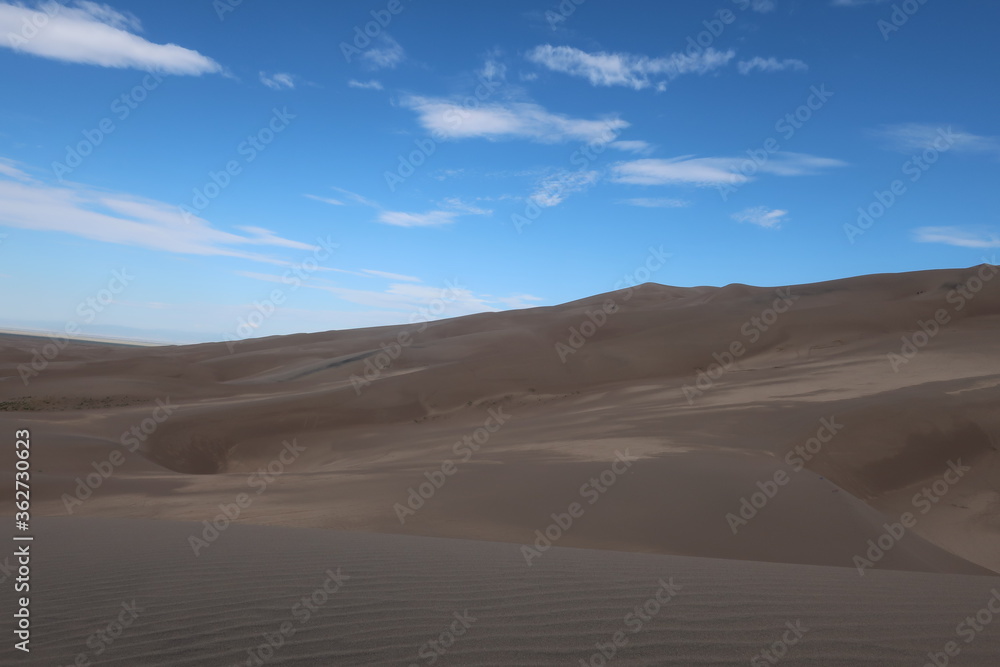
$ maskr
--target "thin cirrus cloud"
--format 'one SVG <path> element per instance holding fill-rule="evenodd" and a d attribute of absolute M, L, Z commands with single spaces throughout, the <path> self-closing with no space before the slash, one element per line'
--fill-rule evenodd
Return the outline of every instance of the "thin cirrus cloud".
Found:
<path fill-rule="evenodd" d="M 746 75 L 756 71 L 767 73 L 787 71 L 808 71 L 808 65 L 803 61 L 796 59 L 789 59 L 779 60 L 774 57 L 765 58 L 757 56 L 749 60 L 739 61 L 737 64 L 737 68 L 740 74 Z"/>
<path fill-rule="evenodd" d="M 294 76 L 288 73 L 278 72 L 270 74 L 264 71 L 259 71 L 259 81 L 266 86 L 274 90 L 293 89 L 295 88 Z"/>
<path fill-rule="evenodd" d="M 922 227 L 915 230 L 914 235 L 916 241 L 924 243 L 931 243 L 942 244 L 965 248 L 982 249 L 1000 248 L 1000 234 L 981 229 L 973 230 L 953 226 L 949 227 Z"/>
<path fill-rule="evenodd" d="M 454 197 L 446 198 L 440 203 L 438 208 L 424 212 L 410 212 L 394 210 L 388 210 L 378 202 L 342 188 L 334 187 L 333 189 L 345 195 L 349 199 L 356 203 L 377 210 L 376 222 L 399 227 L 439 227 L 452 224 L 460 217 L 468 215 L 491 215 L 493 211 L 474 206 Z M 309 195 L 305 196 L 309 198 L 330 203 L 343 204 L 340 200 L 329 201 L 325 198 Z"/>
<path fill-rule="evenodd" d="M 347 85 L 352 88 L 367 90 L 383 90 L 383 84 L 377 80 L 373 79 L 367 81 L 359 81 L 354 79 L 350 79 Z"/>
<path fill-rule="evenodd" d="M 557 143 L 569 141 L 606 142 L 615 136 L 617 132 L 629 126 L 628 122 L 616 117 L 599 120 L 575 118 L 552 112 L 537 104 L 530 102 L 494 103 L 472 108 L 448 99 L 410 96 L 402 99 L 402 105 L 415 111 L 422 127 L 434 136 L 446 139 L 484 138 L 493 140 L 502 139 L 526 139 L 542 143 Z"/>
<path fill-rule="evenodd" d="M 346 204 L 342 201 L 334 198 L 330 198 L 309 194 L 303 195 L 307 198 L 317 201 L 332 205 L 341 206 Z"/>
<path fill-rule="evenodd" d="M 784 176 L 794 176 L 814 174 L 829 168 L 845 166 L 845 162 L 836 159 L 789 152 L 779 152 L 770 157 L 766 162 L 755 162 L 741 157 L 704 157 L 684 156 L 668 159 L 643 159 L 620 163 L 612 166 L 612 180 L 619 183 L 639 185 L 684 185 L 708 187 L 724 184 L 742 184 L 750 181 L 754 174 L 761 173 Z"/>
<path fill-rule="evenodd" d="M 947 124 L 937 125 L 925 123 L 904 123 L 882 126 L 870 133 L 883 141 L 887 148 L 903 153 L 922 151 L 926 149 L 951 150 L 958 152 L 994 154 L 1000 155 L 1000 138 L 991 136 L 978 135 L 957 129 Z"/>
<path fill-rule="evenodd" d="M 107 5 L 80 0 L 69 6 L 53 2 L 37 3 L 32 7 L 0 1 L 0 33 L 5 35 L 0 45 L 24 53 L 55 60 L 113 68 L 129 68 L 180 75 L 196 75 L 223 72 L 222 65 L 196 51 L 173 44 L 155 44 L 136 34 L 142 30 L 141 22 L 134 15 L 121 13 Z M 29 38 L 21 33 L 26 25 L 41 27 Z"/>
<path fill-rule="evenodd" d="M 541 179 L 533 193 L 529 196 L 529 200 L 541 207 L 546 208 L 557 206 L 567 199 L 572 194 L 582 192 L 590 188 L 598 182 L 600 174 L 596 171 L 575 171 L 561 170 Z"/>
<path fill-rule="evenodd" d="M 361 54 L 361 59 L 370 69 L 393 69 L 405 60 L 405 51 L 397 41 L 383 31 L 374 41 L 376 42 Z"/>
<path fill-rule="evenodd" d="M 617 140 L 609 143 L 608 146 L 615 149 L 627 152 L 646 155 L 652 153 L 654 148 L 650 143 L 640 140 Z"/>
<path fill-rule="evenodd" d="M 684 74 L 704 74 L 725 66 L 736 56 L 734 50 L 720 51 L 710 47 L 698 54 L 674 53 L 664 57 L 651 57 L 626 53 L 600 52 L 590 53 L 573 47 L 544 44 L 536 47 L 526 54 L 527 59 L 552 71 L 587 79 L 594 86 L 622 86 L 640 90 L 654 86 L 659 90 L 664 90 L 667 82 Z"/>
<path fill-rule="evenodd" d="M 772 229 L 779 229 L 781 225 L 787 217 L 789 211 L 778 209 L 769 209 L 762 206 L 748 208 L 730 216 L 735 220 L 739 222 L 752 224 L 763 228 Z"/>
<path fill-rule="evenodd" d="M 317 246 L 279 237 L 266 229 L 251 226 L 239 227 L 243 235 L 217 229 L 204 219 L 183 215 L 179 207 L 122 193 L 110 192 L 77 184 L 65 185 L 50 185 L 33 178 L 9 160 L 3 160 L 0 180 L 0 225 L 29 230 L 64 233 L 92 240 L 180 254 L 226 256 L 279 265 L 290 265 L 286 261 L 243 249 L 247 246 L 267 246 L 303 250 L 315 250 Z"/>
<path fill-rule="evenodd" d="M 630 198 L 619 202 L 631 206 L 646 208 L 681 208 L 691 206 L 691 201 L 672 198 Z"/>

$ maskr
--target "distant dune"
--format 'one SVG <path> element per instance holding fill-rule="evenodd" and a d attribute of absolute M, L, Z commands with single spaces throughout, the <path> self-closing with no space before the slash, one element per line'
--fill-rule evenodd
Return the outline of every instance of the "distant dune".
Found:
<path fill-rule="evenodd" d="M 984 605 L 1000 567 L 1000 282 L 996 266 L 878 275 L 790 287 L 675 287 L 647 284 L 558 306 L 475 315 L 420 324 L 143 349 L 73 341 L 46 359 L 41 338 L 0 336 L 0 425 L 31 430 L 34 514 L 68 518 L 47 521 L 50 582 L 62 581 L 77 567 L 111 578 L 114 564 L 135 569 L 135 578 L 166 606 L 163 633 L 146 624 L 108 664 L 131 664 L 146 650 L 169 645 L 179 664 L 237 664 L 241 644 L 279 619 L 287 599 L 312 586 L 324 568 L 354 562 L 372 601 L 348 597 L 319 627 L 302 631 L 273 664 L 420 664 L 417 641 L 464 604 L 491 608 L 476 640 L 458 643 L 450 664 L 577 664 L 594 642 L 605 640 L 633 601 L 652 594 L 658 576 L 693 579 L 654 632 L 640 636 L 620 664 L 745 664 L 786 622 L 802 617 L 823 627 L 782 664 L 917 664 L 946 640 L 962 617 Z M 69 651 L 87 624 L 69 612 L 53 626 L 52 650 Z M 995 665 L 997 627 L 962 651 L 963 665 Z M 74 579 L 79 601 L 95 596 L 110 610 L 128 592 Z M 225 646 L 207 637 L 185 648 L 168 641 L 204 625 L 240 636 Z M 160 555 L 141 567 L 133 553 L 159 553 L 161 529 L 196 537 L 169 543 L 181 565 Z M 200 589 L 245 614 L 249 626 L 189 600 Z M 66 560 L 87 547 L 88 534 L 105 546 L 110 563 Z M 287 543 L 294 581 L 264 556 Z M 395 537 L 291 530 L 287 528 L 406 534 Z M 444 580 L 448 559 L 462 561 L 456 580 Z M 461 538 L 495 543 L 431 541 L 414 536 Z M 344 545 L 345 561 L 320 557 Z M 110 613 L 94 605 L 91 622 Z"/>

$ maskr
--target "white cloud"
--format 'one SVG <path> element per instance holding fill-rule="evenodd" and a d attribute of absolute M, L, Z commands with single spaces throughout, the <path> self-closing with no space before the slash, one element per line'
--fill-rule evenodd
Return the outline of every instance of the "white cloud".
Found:
<path fill-rule="evenodd" d="M 527 308 L 535 307 L 532 302 L 540 302 L 545 300 L 543 298 L 528 294 L 520 294 L 507 297 L 497 297 L 494 299 L 512 309 Z"/>
<path fill-rule="evenodd" d="M 65 233 L 93 240 L 181 254 L 229 256 L 282 265 L 289 262 L 240 249 L 240 246 L 268 246 L 312 250 L 317 246 L 282 238 L 263 228 L 246 226 L 240 228 L 245 236 L 217 229 L 204 219 L 184 215 L 178 206 L 121 193 L 110 192 L 76 184 L 64 186 L 44 184 L 29 177 L 7 163 L 0 181 L 0 225 L 32 230 Z"/>
<path fill-rule="evenodd" d="M 616 118 L 601 120 L 590 120 L 573 118 L 550 112 L 539 105 L 527 102 L 486 104 L 475 108 L 445 99 L 410 96 L 401 101 L 403 105 L 416 111 L 419 121 L 423 128 L 437 137 L 453 139 L 481 138 L 492 139 L 517 138 L 529 139 L 542 143 L 555 143 L 569 141 L 604 142 L 611 140 L 618 132 L 629 125 L 626 121 Z"/>
<path fill-rule="evenodd" d="M 534 192 L 528 198 L 541 207 L 553 207 L 563 202 L 572 194 L 585 191 L 598 182 L 599 172 L 595 171 L 572 171 L 562 170 L 542 179 Z"/>
<path fill-rule="evenodd" d="M 363 52 L 362 59 L 366 62 L 368 66 L 374 69 L 393 69 L 405 59 L 405 53 L 401 45 L 394 39 L 383 31 L 376 40 L 377 45 L 373 45 Z"/>
<path fill-rule="evenodd" d="M 383 90 L 383 86 L 379 81 L 372 79 L 366 82 L 362 82 L 354 79 L 348 80 L 348 86 L 354 88 L 372 90 Z"/>
<path fill-rule="evenodd" d="M 332 205 L 343 206 L 344 202 L 337 199 L 331 198 L 327 198 L 309 194 L 305 194 L 304 196 L 311 199 Z"/>
<path fill-rule="evenodd" d="M 477 215 L 491 215 L 494 211 L 486 209 L 467 203 L 456 197 L 444 198 L 443 204 L 449 209 L 468 214 Z"/>
<path fill-rule="evenodd" d="M 985 249 L 1000 248 L 1000 234 L 980 229 L 975 231 L 956 227 L 922 227 L 914 231 L 916 241 L 926 243 L 937 243 L 966 248 Z"/>
<path fill-rule="evenodd" d="M 620 201 L 620 203 L 638 207 L 651 208 L 680 208 L 690 206 L 691 202 L 686 200 L 667 198 L 631 198 Z"/>
<path fill-rule="evenodd" d="M 729 158 L 695 158 L 690 155 L 671 159 L 642 159 L 618 164 L 613 167 L 613 180 L 620 183 L 646 185 L 686 184 L 690 185 L 709 186 L 724 183 L 744 182 L 749 179 L 732 172 L 733 160 Z"/>
<path fill-rule="evenodd" d="M 763 58 L 758 56 L 748 60 L 738 62 L 737 67 L 739 72 L 744 75 L 748 74 L 754 71 L 768 72 L 795 71 L 804 71 L 808 70 L 808 65 L 803 61 L 796 59 L 789 59 L 779 60 L 775 57 Z"/>
<path fill-rule="evenodd" d="M 263 71 L 259 71 L 259 80 L 266 86 L 274 90 L 291 89 L 295 88 L 295 84 L 293 74 L 277 72 L 270 75 Z"/>
<path fill-rule="evenodd" d="M 759 206 L 746 209 L 732 215 L 733 219 L 739 222 L 750 223 L 764 228 L 773 229 L 778 229 L 788 214 L 787 210 L 773 209 Z"/>
<path fill-rule="evenodd" d="M 142 29 L 139 20 L 131 14 L 124 14 L 106 5 L 78 0 L 73 6 L 63 6 L 54 2 L 38 3 L 33 7 L 0 2 L 0 34 L 5 35 L 0 44 L 19 52 L 56 60 L 116 68 L 128 68 L 182 75 L 198 75 L 223 71 L 221 65 L 196 51 L 173 44 L 156 44 L 136 35 Z M 25 25 L 40 26 L 34 35 L 21 34 Z"/>
<path fill-rule="evenodd" d="M 455 211 L 434 210 L 424 213 L 413 213 L 397 211 L 381 211 L 377 219 L 386 224 L 403 227 L 416 227 L 443 226 L 453 223 L 459 214 Z"/>
<path fill-rule="evenodd" d="M 766 162 L 758 162 L 739 157 L 713 157 L 699 158 L 691 156 L 684 156 L 668 159 L 641 159 L 614 165 L 612 180 L 621 183 L 643 185 L 691 185 L 705 187 L 727 184 L 740 184 L 748 182 L 755 173 L 765 173 L 783 176 L 792 176 L 813 174 L 827 168 L 846 165 L 840 160 L 790 152 L 774 153 Z"/>
<path fill-rule="evenodd" d="M 554 71 L 587 79 L 593 86 L 623 86 L 639 90 L 655 85 L 661 91 L 666 82 L 684 74 L 704 74 L 728 64 L 735 54 L 732 50 L 721 52 L 710 47 L 698 54 L 675 53 L 668 56 L 655 58 L 624 53 L 597 52 L 589 53 L 573 47 L 546 44 L 534 48 L 526 56 L 529 60 Z"/>
<path fill-rule="evenodd" d="M 955 129 L 950 125 L 937 125 L 918 123 L 904 123 L 906 124 L 887 125 L 876 130 L 874 134 L 885 141 L 890 149 L 903 153 L 910 153 L 932 148 L 939 150 L 951 150 L 962 152 L 1000 154 L 1000 138 L 996 137 L 977 135 Z"/>
<path fill-rule="evenodd" d="M 388 272 L 366 269 L 361 270 L 367 274 L 392 280 L 410 282 L 422 282 L 420 278 Z"/>
<path fill-rule="evenodd" d="M 607 144 L 612 148 L 623 151 L 646 155 L 653 151 L 653 146 L 646 141 L 638 140 L 617 140 Z"/>

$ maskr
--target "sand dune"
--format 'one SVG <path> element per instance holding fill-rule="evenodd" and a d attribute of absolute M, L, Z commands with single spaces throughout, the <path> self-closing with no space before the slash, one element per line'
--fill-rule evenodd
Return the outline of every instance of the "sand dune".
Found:
<path fill-rule="evenodd" d="M 319 552 L 344 543 L 357 565 L 372 553 L 371 578 L 414 570 L 408 608 L 388 607 L 390 583 L 368 581 L 371 605 L 358 599 L 337 615 L 281 652 L 288 664 L 323 664 L 335 635 L 339 664 L 405 660 L 442 611 L 464 590 L 483 606 L 493 594 L 507 594 L 483 639 L 456 649 L 453 664 L 543 664 L 571 660 L 613 629 L 614 603 L 643 596 L 654 570 L 676 568 L 712 592 L 671 617 L 669 632 L 636 638 L 632 664 L 736 664 L 780 628 L 776 600 L 829 630 L 812 636 L 795 659 L 808 664 L 901 664 L 934 649 L 996 580 L 979 577 L 1000 572 L 1000 360 L 1000 284 L 993 266 L 872 276 L 784 288 L 746 286 L 680 288 L 648 284 L 559 306 L 476 315 L 428 323 L 185 346 L 142 349 L 74 341 L 31 371 L 32 356 L 49 341 L 21 336 L 0 336 L 0 427 L 32 429 L 34 514 L 69 517 L 45 524 L 84 543 L 87 530 L 100 532 L 130 555 L 175 521 L 228 523 L 401 534 L 397 537 L 230 528 L 266 551 L 287 540 L 296 583 L 280 579 L 243 590 L 276 554 L 245 557 L 229 579 L 214 543 L 189 564 L 131 559 L 132 574 L 167 605 L 163 629 L 135 633 L 135 654 L 168 649 L 172 664 L 217 664 L 216 657 L 235 661 L 256 630 L 268 626 L 294 586 L 310 587 Z M 523 570 L 507 583 L 483 574 L 515 570 L 521 547 L 541 550 L 547 543 L 577 570 L 562 576 L 552 565 Z M 175 639 L 199 625 L 177 610 L 190 605 L 206 625 L 239 637 L 220 644 L 206 636 L 183 647 Z M 53 647 L 69 651 L 82 630 L 67 613 L 51 625 Z M 447 585 L 436 564 L 476 552 Z M 231 596 L 217 605 L 189 599 L 200 590 Z M 646 556 L 557 550 L 555 546 L 651 554 Z M 535 576 L 551 588 L 544 598 L 528 592 Z M 413 549 L 423 554 L 410 565 L 392 560 Z M 988 656 L 984 638 L 962 655 Z M 416 536 L 472 539 L 483 543 L 426 541 Z M 918 599 L 920 589 L 933 591 L 933 610 Z M 191 582 L 177 583 L 186 567 L 194 568 Z M 252 617 L 220 615 L 238 606 Z M 782 598 L 782 577 L 797 591 Z M 125 594 L 112 586 L 104 601 Z"/>
<path fill-rule="evenodd" d="M 39 521 L 37 576 L 38 644 L 26 665 L 69 665 L 80 655 L 108 667 L 257 664 L 252 656 L 263 655 L 273 665 L 600 665 L 602 651 L 621 665 L 709 665 L 770 664 L 763 651 L 787 665 L 871 666 L 921 665 L 952 641 L 960 650 L 956 665 L 995 665 L 1000 639 L 995 627 L 965 624 L 991 602 L 1000 609 L 1000 580 L 990 577 L 877 571 L 860 578 L 852 569 L 755 563 L 553 547 L 528 568 L 516 545 L 459 540 L 236 525 L 226 529 L 208 550 L 195 557 L 186 541 L 201 528 L 196 524 L 142 520 L 50 518 Z M 0 657 L 13 659 L 10 648 L 2 647 Z"/>

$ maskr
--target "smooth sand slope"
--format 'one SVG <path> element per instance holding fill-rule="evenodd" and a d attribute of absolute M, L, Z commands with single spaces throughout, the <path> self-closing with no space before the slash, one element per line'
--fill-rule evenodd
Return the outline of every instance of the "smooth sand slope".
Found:
<path fill-rule="evenodd" d="M 52 524 L 84 545 L 89 525 L 122 532 L 120 549 L 109 551 L 108 575 L 127 565 L 136 581 L 169 598 L 170 590 L 218 590 L 197 614 L 208 626 L 248 633 L 245 613 L 267 625 L 295 587 L 315 587 L 307 573 L 290 579 L 250 553 L 231 569 L 215 556 L 234 534 L 260 534 L 261 549 L 284 548 L 293 556 L 317 540 L 347 541 L 385 566 L 428 543 L 415 535 L 496 542 L 455 547 L 526 569 L 505 588 L 510 605 L 562 610 L 573 625 L 559 660 L 610 632 L 611 602 L 645 594 L 649 573 L 612 596 L 622 564 L 558 577 L 546 545 L 754 561 L 759 564 L 682 561 L 734 593 L 674 618 L 689 635 L 641 639 L 682 664 L 732 664 L 777 627 L 752 590 L 736 586 L 744 578 L 788 579 L 784 601 L 825 614 L 841 645 L 813 644 L 833 657 L 821 664 L 861 664 L 859 656 L 925 653 L 915 639 L 945 639 L 990 580 L 965 577 L 1000 573 L 1000 283 L 995 266 L 964 269 L 870 276 L 779 289 L 744 286 L 678 288 L 650 284 L 559 306 L 479 315 L 420 324 L 177 347 L 137 348 L 74 342 L 43 363 L 45 339 L 0 335 L 0 429 L 31 429 L 33 513 L 65 518 Z M 365 610 L 365 624 L 342 618 L 357 636 L 345 642 L 345 664 L 362 664 L 362 652 L 393 637 L 371 660 L 410 652 L 417 634 L 431 629 L 436 602 L 413 611 L 416 633 L 385 591 Z M 518 622 L 514 613 L 492 643 L 469 645 L 470 657 L 451 664 L 549 664 L 550 655 L 534 652 L 560 621 Z M 80 518 L 191 521 L 201 532 L 178 548 L 184 560 L 147 564 L 132 554 L 166 523 L 93 524 Z M 442 599 L 470 592 L 484 605 L 497 578 L 470 563 Z M 404 534 L 396 538 L 288 531 L 252 533 L 246 524 Z M 198 665 L 199 645 L 175 646 L 181 625 L 156 640 Z M 405 595 L 435 601 L 434 574 L 428 573 Z M 65 645 L 81 642 L 72 607 L 52 629 L 66 626 Z M 542 597 L 527 583 L 542 570 L 556 588 Z M 81 576 L 77 608 L 91 595 L 108 600 Z M 204 639 L 206 651 L 242 651 L 242 639 L 222 647 Z M 856 619 L 878 617 L 882 630 L 860 630 Z M 180 597 L 173 622 L 192 626 Z M 436 562 L 452 547 L 439 546 L 421 556 Z M 577 598 L 558 587 L 567 581 L 586 590 Z M 514 661 L 490 663 L 485 645 Z M 736 599 L 751 610 L 727 621 Z M 51 559 L 67 558 L 65 547 L 52 548 Z M 189 565 L 201 574 L 179 583 Z M 381 612 L 391 633 L 375 630 Z M 889 587 L 875 595 L 872 580 Z M 75 560 L 59 576 L 72 577 Z"/>
<path fill-rule="evenodd" d="M 877 566 L 933 571 L 982 572 L 952 555 L 1000 572 L 1000 349 L 1000 282 L 989 265 L 968 269 L 870 276 L 780 290 L 733 285 L 722 288 L 675 288 L 652 284 L 555 307 L 478 315 L 424 324 L 151 349 L 72 343 L 25 385 L 18 376 L 44 340 L 0 337 L 0 420 L 6 428 L 31 428 L 35 441 L 34 510 L 41 514 L 210 520 L 244 491 L 252 500 L 238 520 L 264 524 L 423 534 L 528 543 L 575 501 L 587 510 L 559 540 L 560 545 L 797 563 L 847 566 L 884 532 L 883 521 L 911 512 L 917 523 Z M 894 369 L 887 355 L 902 353 L 903 343 L 941 312 L 948 318 L 911 358 Z M 612 486 L 581 488 L 612 465 L 619 451 L 636 459 Z M 759 503 L 778 472 L 787 483 L 744 525 L 738 522 L 742 498 Z M 91 494 L 77 482 L 111 459 L 120 464 Z M 611 299 L 618 307 L 601 326 L 584 326 Z M 957 479 L 948 462 L 971 468 Z M 913 497 L 927 486 L 931 493 L 914 504 Z M 572 330 L 592 335 L 571 341 Z"/>
<path fill-rule="evenodd" d="M 788 666 L 871 667 L 921 666 L 952 642 L 958 651 L 951 664 L 992 667 L 1000 653 L 1000 615 L 987 611 L 991 598 L 1000 610 L 1000 582 L 996 577 L 876 571 L 861 578 L 851 569 L 555 548 L 527 568 L 516 545 L 461 540 L 238 525 L 230 528 L 205 552 L 194 558 L 186 542 L 198 524 L 142 520 L 49 518 L 38 521 L 35 607 L 46 610 L 37 622 L 37 644 L 27 665 L 69 665 L 79 658 L 110 667 L 261 665 L 251 656 L 264 655 L 268 665 L 299 666 L 383 665 L 604 665 L 601 651 L 613 655 L 615 665 L 771 665 L 763 651 Z M 0 662 L 17 659 L 6 644 L 0 648 Z M 996 619 L 984 626 L 974 620 L 983 611 Z"/>

